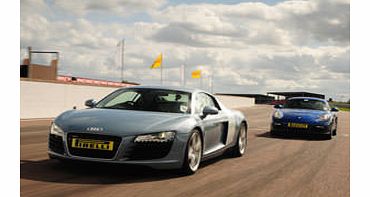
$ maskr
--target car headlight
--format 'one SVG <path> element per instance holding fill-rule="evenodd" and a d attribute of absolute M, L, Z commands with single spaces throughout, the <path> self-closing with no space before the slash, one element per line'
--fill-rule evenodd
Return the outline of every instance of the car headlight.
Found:
<path fill-rule="evenodd" d="M 175 135 L 175 132 L 171 131 L 167 131 L 165 132 L 154 133 L 150 134 L 137 136 L 134 141 L 135 142 L 167 142 L 173 140 Z"/>
<path fill-rule="evenodd" d="M 322 114 L 324 115 L 320 115 L 319 118 L 320 121 L 328 121 L 330 118 L 330 114 Z"/>
<path fill-rule="evenodd" d="M 63 136 L 63 130 L 53 122 L 50 129 L 50 134 L 58 135 L 59 136 Z"/>
<path fill-rule="evenodd" d="M 273 115 L 274 118 L 279 119 L 283 118 L 283 112 L 279 111 L 281 110 L 276 110 Z"/>

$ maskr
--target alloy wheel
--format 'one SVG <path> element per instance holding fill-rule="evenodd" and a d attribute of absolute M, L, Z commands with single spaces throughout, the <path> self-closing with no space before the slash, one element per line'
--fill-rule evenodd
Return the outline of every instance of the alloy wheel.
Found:
<path fill-rule="evenodd" d="M 239 147 L 239 151 L 241 155 L 243 155 L 245 151 L 246 147 L 246 131 L 244 126 L 242 126 L 240 130 L 238 142 Z"/>
<path fill-rule="evenodd" d="M 198 132 L 194 132 L 191 137 L 189 141 L 188 150 L 188 164 L 190 169 L 194 172 L 198 169 L 200 163 L 201 157 L 202 145 L 200 137 L 200 135 Z"/>

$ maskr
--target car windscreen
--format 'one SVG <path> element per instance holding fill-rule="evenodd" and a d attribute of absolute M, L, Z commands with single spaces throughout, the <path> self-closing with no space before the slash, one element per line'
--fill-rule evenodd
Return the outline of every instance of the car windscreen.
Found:
<path fill-rule="evenodd" d="M 117 91 L 109 95 L 99 102 L 96 107 L 101 108 L 119 109 L 128 110 L 150 111 L 157 112 L 180 113 L 190 113 L 190 102 L 191 94 L 187 92 L 178 91 L 170 90 L 154 89 L 138 88 L 130 88 Z"/>
<path fill-rule="evenodd" d="M 283 105 L 284 108 L 304 109 L 321 110 L 327 110 L 329 109 L 327 104 L 324 101 L 307 99 L 289 99 L 291 100 L 287 100 L 286 104 Z"/>

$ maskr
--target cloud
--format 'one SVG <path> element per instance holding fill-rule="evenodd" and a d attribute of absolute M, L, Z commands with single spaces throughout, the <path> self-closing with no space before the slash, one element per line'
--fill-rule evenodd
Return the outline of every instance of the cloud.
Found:
<path fill-rule="evenodd" d="M 340 3 L 332 1 L 307 1 L 305 8 L 306 11 L 298 11 L 294 6 L 284 7 L 285 2 L 277 5 L 278 7 L 280 6 L 289 13 L 288 10 L 295 10 L 290 13 L 292 14 L 287 14 L 280 22 L 281 26 L 289 30 L 295 38 L 295 43 L 306 44 L 317 42 L 345 45 L 349 44 L 350 24 L 350 7 L 349 3 Z"/>
<path fill-rule="evenodd" d="M 103 2 L 99 0 L 77 0 L 79 1 L 71 0 L 53 0 L 53 4 L 57 9 L 61 9 L 67 13 L 79 16 L 83 16 L 89 13 L 94 12 L 102 12 L 106 14 L 111 14 L 111 13 L 122 16 L 126 16 L 132 14 L 132 13 L 150 11 L 156 9 L 165 4 L 165 0 L 148 0 L 144 1 L 130 0 L 106 0 Z"/>
<path fill-rule="evenodd" d="M 349 61 L 350 63 L 350 52 L 349 48 L 345 48 L 341 50 L 336 52 L 328 52 L 322 55 L 322 56 L 319 60 L 322 65 L 326 67 L 325 68 L 332 72 L 336 73 L 340 73 L 349 74 L 350 72 Z"/>
<path fill-rule="evenodd" d="M 160 42 L 169 42 L 198 47 L 218 47 L 243 48 L 253 45 L 297 45 L 301 46 L 310 45 L 318 45 L 321 43 L 329 43 L 335 45 L 348 45 L 349 41 L 349 3 L 345 2 L 327 1 L 286 1 L 273 5 L 268 5 L 261 3 L 242 3 L 233 5 L 213 4 L 201 4 L 170 6 L 162 10 L 151 13 L 154 18 L 167 24 L 154 35 L 153 39 Z"/>
<path fill-rule="evenodd" d="M 326 94 L 335 98 L 349 97 L 349 73 L 350 69 L 349 30 L 349 2 L 341 0 L 314 1 L 303 1 L 297 0 L 285 1 L 272 5 L 255 2 L 245 2 L 237 4 L 169 4 L 163 0 L 136 1 L 132 0 L 118 1 L 109 0 L 105 1 L 61 1 L 21 0 L 21 48 L 22 52 L 28 46 L 42 50 L 56 50 L 61 52 L 59 73 L 110 80 L 120 80 L 121 60 L 121 52 L 117 43 L 125 39 L 124 57 L 125 67 L 125 79 L 145 84 L 160 84 L 160 71 L 148 69 L 155 57 L 160 53 L 164 53 L 164 76 L 166 84 L 181 85 L 180 66 L 184 65 L 187 86 L 200 87 L 200 81 L 190 77 L 193 70 L 202 68 L 204 75 L 202 88 L 207 88 L 213 77 L 214 92 L 261 93 L 274 90 L 307 90 Z M 98 16 L 105 20 L 96 20 Z"/>

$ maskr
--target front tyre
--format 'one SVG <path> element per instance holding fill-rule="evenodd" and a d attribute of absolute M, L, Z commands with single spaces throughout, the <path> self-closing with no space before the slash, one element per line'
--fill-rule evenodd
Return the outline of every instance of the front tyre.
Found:
<path fill-rule="evenodd" d="M 274 137 L 279 135 L 279 133 L 275 130 L 271 129 L 270 132 L 270 136 Z"/>
<path fill-rule="evenodd" d="M 232 153 L 233 156 L 240 157 L 244 155 L 246 151 L 247 145 L 247 127 L 245 123 L 242 123 L 240 128 L 238 136 L 237 143 L 233 148 Z"/>
<path fill-rule="evenodd" d="M 332 138 L 332 134 L 325 134 L 324 139 L 327 140 L 331 140 Z"/>
<path fill-rule="evenodd" d="M 202 142 L 200 133 L 198 130 L 194 130 L 191 135 L 188 141 L 183 165 L 182 170 L 185 174 L 189 175 L 193 174 L 198 170 L 202 155 Z"/>
<path fill-rule="evenodd" d="M 329 133 L 324 135 L 324 139 L 327 140 L 331 140 L 333 135 L 333 132 L 331 128 L 330 127 L 330 132 Z"/>

